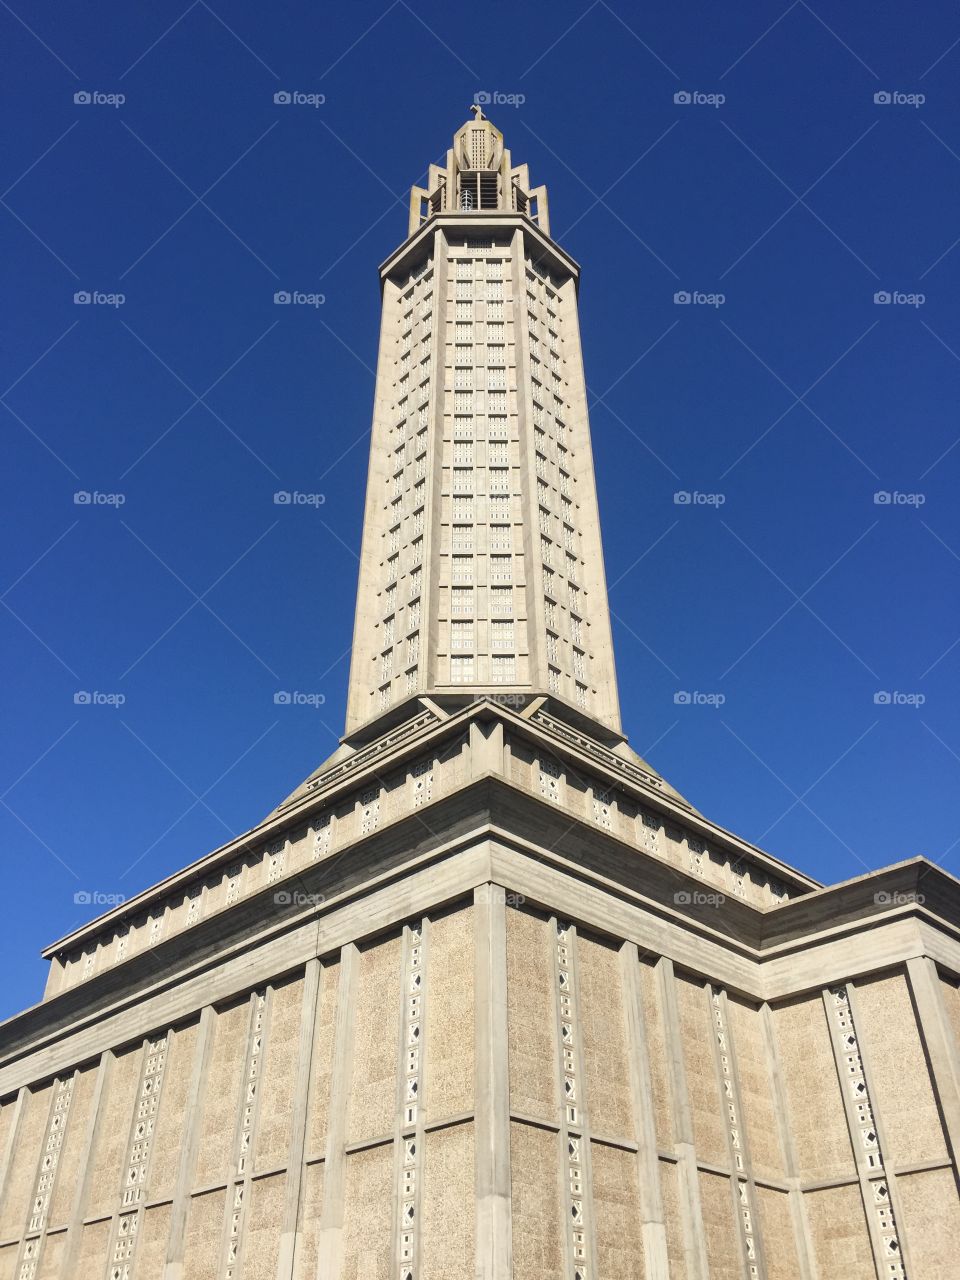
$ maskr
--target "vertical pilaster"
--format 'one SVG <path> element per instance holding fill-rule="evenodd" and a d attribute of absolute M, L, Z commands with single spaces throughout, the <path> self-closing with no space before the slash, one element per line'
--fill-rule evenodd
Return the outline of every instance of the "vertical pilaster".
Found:
<path fill-rule="evenodd" d="M 726 991 L 707 983 L 704 988 L 707 1004 L 707 1011 L 713 1025 L 714 1056 L 719 1091 L 726 1114 L 725 1131 L 730 1161 L 732 1198 L 738 1223 L 743 1260 L 744 1274 L 752 1280 L 765 1280 L 766 1274 L 757 1230 L 758 1220 L 755 1188 L 745 1130 L 736 1059 L 728 1017 Z"/>
<path fill-rule="evenodd" d="M 476 1280 L 505 1280 L 512 1272 L 512 1232 L 506 943 L 506 891 L 499 885 L 486 884 L 474 890 L 475 948 L 475 1049 L 476 1071 L 475 1121 L 476 1135 Z"/>
<path fill-rule="evenodd" d="M 503 725 L 500 720 L 492 720 L 486 723 L 472 721 L 470 727 L 471 776 L 476 777 L 486 773 L 503 774 L 505 770 L 504 763 L 504 740 Z"/>
<path fill-rule="evenodd" d="M 960 1170 L 960 1047 L 956 1043 L 948 1018 L 936 965 L 930 957 L 914 957 L 907 961 L 908 981 L 943 1123 L 948 1145 L 955 1167 Z"/>
<path fill-rule="evenodd" d="M 856 1033 L 855 1000 L 851 1000 L 852 982 L 824 990 L 822 995 L 860 1186 L 877 1275 L 885 1280 L 905 1280 L 906 1273 L 901 1239 L 897 1224 L 893 1180 L 885 1174 L 881 1139 L 873 1106 L 861 1046 Z"/>
<path fill-rule="evenodd" d="M 325 1280 L 338 1280 L 341 1272 L 344 1216 L 346 1160 L 345 1152 L 350 1085 L 353 1060 L 355 988 L 357 979 L 358 957 L 356 944 L 348 943 L 341 948 L 339 985 L 335 1023 L 330 1103 L 330 1115 L 326 1145 L 323 1206 L 320 1222 L 317 1267 L 317 1276 Z"/>
<path fill-rule="evenodd" d="M 188 1091 L 185 1099 L 182 1132 L 182 1144 L 170 1216 L 170 1226 L 163 1280 L 182 1280 L 184 1269 L 186 1224 L 200 1138 L 200 1101 L 204 1094 L 216 1016 L 213 1006 L 205 1006 L 201 1011 Z"/>
<path fill-rule="evenodd" d="M 594 1221 L 593 1217 L 590 1130 L 584 1096 L 584 1073 L 579 1009 L 580 1005 L 576 953 L 576 928 L 568 921 L 551 916 L 550 927 L 553 941 L 557 1028 L 559 1091 L 561 1103 L 561 1160 L 564 1173 L 562 1191 L 567 1229 L 568 1274 L 575 1280 L 586 1280 L 597 1275 Z"/>
<path fill-rule="evenodd" d="M 17 1269 L 17 1280 L 32 1280 L 36 1274 L 45 1237 L 48 1210 L 55 1183 L 60 1154 L 68 1120 L 75 1080 L 74 1073 L 53 1080 L 47 1121 L 38 1155 L 38 1164 L 27 1222 L 20 1247 Z"/>
<path fill-rule="evenodd" d="M 14 1153 L 17 1148 L 27 1097 L 30 1090 L 24 1085 L 19 1091 L 13 1106 L 15 1110 L 13 1118 L 4 1148 L 0 1153 L 0 1201 L 6 1193 L 6 1185 Z"/>
<path fill-rule="evenodd" d="M 251 1182 L 262 1091 L 260 1087 L 273 997 L 273 987 L 251 993 L 246 1053 L 241 1088 L 241 1095 L 234 1139 L 234 1159 L 233 1170 L 226 1192 L 222 1280 L 237 1280 L 242 1271 L 246 1221 L 248 1214 Z"/>
<path fill-rule="evenodd" d="M 664 1020 L 668 1072 L 675 1123 L 675 1150 L 677 1154 L 685 1253 L 689 1280 L 708 1280 L 708 1266 L 692 1117 L 686 1080 L 673 963 L 668 957 L 661 957 L 656 966 Z"/>
<path fill-rule="evenodd" d="M 102 1120 L 102 1101 L 112 1072 L 115 1056 L 112 1051 L 106 1051 L 100 1058 L 91 1104 L 87 1128 L 79 1166 L 80 1172 L 68 1227 L 67 1238 L 61 1270 L 62 1280 L 72 1280 L 77 1274 L 76 1263 L 81 1237 L 83 1216 L 92 1175 L 91 1159 L 97 1134 Z"/>
<path fill-rule="evenodd" d="M 790 1185 L 789 1200 L 796 1244 L 799 1270 L 798 1280 L 816 1280 L 813 1245 L 806 1208 L 800 1185 L 798 1161 L 790 1125 L 787 1096 L 770 1006 L 764 1002 L 760 1010 L 774 1100 L 774 1107 L 787 1179 Z"/>
<path fill-rule="evenodd" d="M 401 995 L 399 1015 L 399 1063 L 394 1133 L 394 1182 L 396 1193 L 393 1236 L 395 1269 L 401 1280 L 412 1280 L 418 1275 L 421 1244 L 425 1102 L 423 1091 L 427 1019 L 426 984 L 429 920 L 418 920 L 404 927 L 401 952 Z"/>
<path fill-rule="evenodd" d="M 660 1174 L 649 1057 L 640 986 L 638 947 L 632 942 L 623 942 L 619 953 L 623 980 L 624 1008 L 629 1050 L 630 1081 L 633 1109 L 636 1123 L 639 1199 L 644 1251 L 645 1280 L 669 1280 L 668 1254 L 665 1221 L 660 1185 Z"/>
<path fill-rule="evenodd" d="M 321 968 L 319 959 L 315 957 L 307 962 L 304 974 L 303 997 L 292 1113 L 291 1141 L 288 1156 L 284 1206 L 278 1255 L 277 1280 L 292 1280 L 297 1250 L 300 1244 L 299 1224 L 302 1195 L 307 1118 L 315 1038 L 315 1027 L 320 985 Z"/>

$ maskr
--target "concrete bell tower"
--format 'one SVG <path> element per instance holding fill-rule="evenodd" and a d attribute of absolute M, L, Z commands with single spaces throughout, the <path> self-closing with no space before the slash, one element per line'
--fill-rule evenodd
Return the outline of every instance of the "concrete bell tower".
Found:
<path fill-rule="evenodd" d="M 549 236 L 546 189 L 530 189 L 527 166 L 514 167 L 500 131 L 475 107 L 475 117 L 457 130 L 444 169 L 431 165 L 428 187 L 412 190 L 409 236 L 381 267 L 382 317 L 368 483 L 346 729 L 348 739 L 367 738 L 409 714 L 412 701 L 423 696 L 460 704 L 484 692 L 510 697 L 517 706 L 545 696 L 560 714 L 613 740 L 621 733 L 577 311 L 578 265 Z"/>

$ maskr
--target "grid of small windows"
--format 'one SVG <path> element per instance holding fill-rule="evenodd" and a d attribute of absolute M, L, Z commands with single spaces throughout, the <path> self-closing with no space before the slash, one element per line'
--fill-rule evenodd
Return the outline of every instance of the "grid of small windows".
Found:
<path fill-rule="evenodd" d="M 541 559 L 543 570 L 548 682 L 549 692 L 571 692 L 578 705 L 587 708 L 589 691 L 582 605 L 578 585 L 581 576 L 572 462 L 564 399 L 561 306 L 558 288 L 542 265 L 528 262 L 525 281 L 527 344 L 531 366 L 532 405 Z M 565 607 L 569 610 L 569 631 L 564 617 Z M 560 635 L 569 636 L 570 644 L 560 642 Z"/>
<path fill-rule="evenodd" d="M 434 315 L 434 273 L 430 261 L 418 265 L 399 298 L 397 349 L 399 373 L 389 455 L 388 488 L 389 513 L 383 558 L 382 626 L 375 695 L 377 709 L 385 709 L 392 700 L 396 680 L 402 680 L 405 693 L 416 686 L 416 664 L 419 657 L 419 600 L 424 549 L 423 532 L 431 383 L 430 364 Z M 406 615 L 398 608 L 406 600 Z M 405 644 L 402 656 L 398 645 Z"/>
<path fill-rule="evenodd" d="M 491 659 L 491 683 L 516 684 L 516 657 L 512 654 L 492 654 Z"/>
<path fill-rule="evenodd" d="M 450 657 L 450 675 L 451 683 L 473 683 L 475 679 L 475 659 L 473 655 L 463 655 L 457 654 Z"/>
<path fill-rule="evenodd" d="M 499 256 L 465 256 L 462 249 L 451 253 L 448 274 L 454 301 L 447 329 L 449 411 L 452 407 L 452 439 L 449 446 L 449 521 L 445 535 L 449 558 L 449 654 L 451 683 L 470 683 L 483 674 L 493 680 L 516 681 L 516 655 L 513 637 L 513 586 L 513 566 L 512 459 L 507 376 L 511 365 L 511 331 L 505 320 L 506 262 Z M 510 619 L 507 630 L 498 624 L 495 638 L 475 610 L 486 602 L 491 615 Z M 497 646 L 497 670 L 487 669 L 487 639 Z"/>

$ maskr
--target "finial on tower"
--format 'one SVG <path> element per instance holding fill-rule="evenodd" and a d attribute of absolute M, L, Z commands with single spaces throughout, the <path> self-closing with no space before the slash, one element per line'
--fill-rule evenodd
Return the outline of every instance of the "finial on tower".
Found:
<path fill-rule="evenodd" d="M 471 104 L 470 110 L 475 114 L 475 119 L 479 121 L 486 119 L 482 107 L 477 103 Z"/>

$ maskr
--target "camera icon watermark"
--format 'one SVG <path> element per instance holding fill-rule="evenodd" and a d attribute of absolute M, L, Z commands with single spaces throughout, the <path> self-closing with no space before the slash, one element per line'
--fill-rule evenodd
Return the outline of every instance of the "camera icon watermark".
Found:
<path fill-rule="evenodd" d="M 916 308 L 924 305 L 926 301 L 926 295 L 921 292 L 906 292 L 894 290 L 879 290 L 874 293 L 873 298 L 874 305 L 891 305 L 910 306 Z"/>
<path fill-rule="evenodd" d="M 873 496 L 873 505 L 884 506 L 910 506 L 918 508 L 926 503 L 926 494 L 919 492 L 885 491 L 876 491 Z"/>
<path fill-rule="evenodd" d="M 698 491 L 676 491 L 673 495 L 673 504 L 680 506 L 710 506 L 718 508 L 724 505 L 727 497 L 722 493 L 710 493 Z"/>
<path fill-rule="evenodd" d="M 675 292 L 673 296 L 673 305 L 691 305 L 710 306 L 716 309 L 725 304 L 726 300 L 725 294 L 717 292 L 710 292 L 681 290 Z"/>
<path fill-rule="evenodd" d="M 114 493 L 97 491 L 76 491 L 73 495 L 73 504 L 80 506 L 110 506 L 118 508 L 126 503 L 126 494 L 115 492 Z"/>
<path fill-rule="evenodd" d="M 275 105 L 299 105 L 308 106 L 316 109 L 326 103 L 326 95 L 322 93 L 309 93 L 296 90 L 292 91 L 276 91 L 273 95 L 273 101 Z"/>
<path fill-rule="evenodd" d="M 126 96 L 122 93 L 106 93 L 96 90 L 92 91 L 83 90 L 74 92 L 73 101 L 75 105 L 86 105 L 109 106 L 117 109 L 126 102 Z"/>
<path fill-rule="evenodd" d="M 120 292 L 112 293 L 95 290 L 81 290 L 75 292 L 73 296 L 73 305 L 94 305 L 109 306 L 118 308 L 126 303 L 126 295 Z"/>
<path fill-rule="evenodd" d="M 296 290 L 279 290 L 274 292 L 273 299 L 275 305 L 283 305 L 306 306 L 317 308 L 324 305 L 326 300 L 324 294 L 316 292 L 308 292 Z"/>
<path fill-rule="evenodd" d="M 718 692 L 709 692 L 680 690 L 674 693 L 673 700 L 674 704 L 680 706 L 710 706 L 718 708 L 724 705 L 726 701 L 726 696 Z"/>
<path fill-rule="evenodd" d="M 508 106 L 517 108 L 523 105 L 527 100 L 525 94 L 516 92 L 505 92 L 498 90 L 492 91 L 478 91 L 473 94 L 473 103 L 478 106 Z"/>
<path fill-rule="evenodd" d="M 726 95 L 722 93 L 705 93 L 700 91 L 678 90 L 673 95 L 673 102 L 677 105 L 705 105 L 717 109 L 726 102 Z"/>
<path fill-rule="evenodd" d="M 527 900 L 525 895 L 507 890 L 497 885 L 486 884 L 476 887 L 474 901 L 477 903 L 487 905 L 504 905 L 516 907 L 523 906 Z"/>
<path fill-rule="evenodd" d="M 281 690 L 274 693 L 273 698 L 274 705 L 281 706 L 308 706 L 316 709 L 324 705 L 326 700 L 324 695 L 320 693 Z"/>
<path fill-rule="evenodd" d="M 299 890 L 277 890 L 273 896 L 274 905 L 302 907 L 321 906 L 326 902 L 326 895 L 319 893 L 311 893 Z"/>
<path fill-rule="evenodd" d="M 873 704 L 879 706 L 907 706 L 918 708 L 924 705 L 927 699 L 925 694 L 918 692 L 888 691 L 884 690 L 873 693 Z"/>
<path fill-rule="evenodd" d="M 73 693 L 73 703 L 78 706 L 109 706 L 118 708 L 126 703 L 126 694 L 81 690 Z"/>
<path fill-rule="evenodd" d="M 296 491 L 276 491 L 273 495 L 273 504 L 279 506 L 306 506 L 315 508 L 325 504 L 325 493 L 309 493 Z"/>
<path fill-rule="evenodd" d="M 121 905 L 127 900 L 125 894 L 115 893 L 109 893 L 99 890 L 78 890 L 73 895 L 73 904 L 87 906 L 91 905 L 111 907 Z"/>
<path fill-rule="evenodd" d="M 923 105 L 926 101 L 926 95 L 922 93 L 907 93 L 896 91 L 876 91 L 873 95 L 873 102 L 877 105 L 886 105 L 909 106 L 915 109 Z"/>

